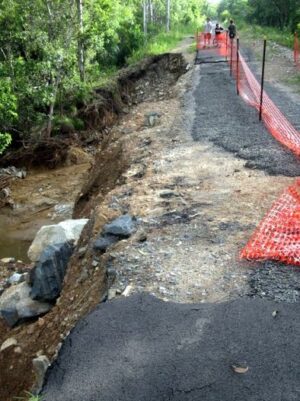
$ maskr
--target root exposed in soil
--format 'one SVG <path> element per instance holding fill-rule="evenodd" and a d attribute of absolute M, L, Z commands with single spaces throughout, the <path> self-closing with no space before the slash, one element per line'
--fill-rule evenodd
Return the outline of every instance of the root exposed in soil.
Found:
<path fill-rule="evenodd" d="M 30 143 L 26 144 L 26 146 L 16 150 L 8 152 L 1 160 L 1 166 L 7 166 L 26 167 L 28 168 L 38 166 L 44 166 L 50 168 L 54 168 L 59 165 L 63 164 L 67 157 L 68 149 L 72 142 L 71 140 L 67 140 L 56 138 L 50 138 L 48 139 L 42 140 L 36 143 Z"/>

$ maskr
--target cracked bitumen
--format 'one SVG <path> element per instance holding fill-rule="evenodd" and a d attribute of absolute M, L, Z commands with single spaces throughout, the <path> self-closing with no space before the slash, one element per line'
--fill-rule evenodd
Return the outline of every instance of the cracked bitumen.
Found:
<path fill-rule="evenodd" d="M 209 140 L 219 147 L 228 151 L 245 160 L 245 166 L 252 169 L 260 169 L 272 175 L 283 175 L 292 177 L 300 175 L 300 164 L 291 151 L 282 145 L 270 134 L 262 123 L 258 121 L 257 111 L 247 105 L 241 98 L 237 96 L 234 82 L 230 75 L 226 64 L 205 64 L 200 67 L 201 78 L 200 83 L 194 92 L 196 102 L 197 112 L 193 128 L 193 136 L 196 141 Z M 293 110 L 299 106 L 294 105 L 292 99 L 281 103 L 288 104 L 289 109 Z M 276 100 L 281 94 L 275 88 L 271 94 L 276 95 Z M 292 122 L 296 123 L 296 113 Z"/>
<path fill-rule="evenodd" d="M 300 303 L 289 304 L 257 299 L 246 298 L 219 304 L 180 304 L 164 302 L 150 295 L 140 294 L 99 305 L 94 311 L 78 324 L 64 343 L 58 359 L 50 369 L 43 392 L 43 401 L 163 401 L 167 400 L 178 401 L 241 401 L 291 401 L 300 399 L 299 381 L 300 377 L 300 322 L 298 318 L 300 310 Z M 249 368 L 245 374 L 235 373 L 231 366 L 242 363 Z"/>

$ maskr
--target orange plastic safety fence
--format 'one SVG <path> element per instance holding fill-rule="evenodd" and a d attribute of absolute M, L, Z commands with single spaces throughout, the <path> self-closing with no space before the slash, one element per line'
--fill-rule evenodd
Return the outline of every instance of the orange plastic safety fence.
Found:
<path fill-rule="evenodd" d="M 294 62 L 296 66 L 296 67 L 300 69 L 300 55 L 299 57 L 300 51 L 299 40 L 297 32 L 295 32 L 294 39 Z"/>
<path fill-rule="evenodd" d="M 258 228 L 246 246 L 241 253 L 241 258 L 260 260 L 272 259 L 291 264 L 300 265 L 300 179 L 295 184 L 289 187 L 273 205 L 269 212 L 260 224 Z M 229 39 L 226 35 L 226 40 L 215 50 L 221 55 L 226 57 L 230 66 L 230 72 L 236 79 L 238 92 L 245 101 L 250 105 L 260 111 L 261 89 L 261 85 L 257 80 L 237 48 L 237 41 Z M 267 128 L 276 139 L 286 146 L 296 154 L 300 156 L 300 134 L 285 117 L 264 91 L 263 93 L 262 118 Z M 299 43 L 297 35 L 295 35 L 294 55 L 296 64 L 299 65 Z M 199 39 L 199 49 L 201 49 L 202 43 Z"/>
<path fill-rule="evenodd" d="M 295 154 L 300 156 L 300 132 L 292 125 L 264 91 L 263 94 L 262 118 L 268 130 L 276 139 L 295 153 Z M 239 51 L 239 58 L 237 54 L 236 40 L 233 40 L 228 47 L 228 61 L 233 75 L 237 80 L 237 85 L 240 96 L 250 105 L 258 110 L 260 109 L 261 84 L 257 80 Z"/>
<path fill-rule="evenodd" d="M 195 36 L 196 42 L 196 46 L 197 50 L 210 50 L 211 52 L 215 52 L 217 55 L 220 54 L 225 56 L 227 52 L 226 53 L 226 48 L 227 34 L 225 33 L 220 33 L 219 35 L 211 34 L 210 36 L 206 36 L 206 34 L 202 32 L 197 32 Z"/>
<path fill-rule="evenodd" d="M 256 260 L 268 260 L 266 259 L 276 260 L 290 264 L 300 265 L 300 179 L 296 183 L 288 188 L 273 205 L 270 211 L 262 221 L 254 234 L 246 246 L 241 253 L 241 258 Z"/>

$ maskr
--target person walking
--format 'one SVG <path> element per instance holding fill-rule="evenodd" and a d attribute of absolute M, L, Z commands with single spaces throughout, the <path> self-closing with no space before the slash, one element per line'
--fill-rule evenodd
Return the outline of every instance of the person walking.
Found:
<path fill-rule="evenodd" d="M 218 48 L 219 47 L 221 46 L 220 43 L 222 34 L 224 30 L 223 27 L 220 26 L 219 23 L 216 23 L 215 30 L 215 42 Z"/>
<path fill-rule="evenodd" d="M 236 34 L 236 27 L 233 20 L 231 19 L 230 21 L 230 25 L 228 27 L 229 38 L 232 40 L 235 38 Z"/>
<path fill-rule="evenodd" d="M 213 28 L 213 26 L 211 22 L 210 18 L 207 18 L 206 22 L 204 26 L 204 47 L 208 46 L 206 45 L 210 46 L 212 34 Z"/>

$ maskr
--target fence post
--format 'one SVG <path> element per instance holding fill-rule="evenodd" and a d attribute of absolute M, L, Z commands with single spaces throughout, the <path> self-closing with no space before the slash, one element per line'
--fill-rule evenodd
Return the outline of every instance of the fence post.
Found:
<path fill-rule="evenodd" d="M 237 95 L 239 95 L 239 37 L 237 37 L 237 51 L 236 56 L 237 60 L 236 73 L 237 74 L 236 79 L 236 85 Z"/>
<path fill-rule="evenodd" d="M 265 68 L 266 50 L 266 46 L 267 42 L 266 38 L 264 38 L 263 53 L 262 69 L 261 84 L 261 89 L 260 102 L 259 119 L 261 122 L 262 118 L 262 114 L 263 100 L 264 82 Z"/>
<path fill-rule="evenodd" d="M 226 32 L 226 57 L 225 55 L 226 59 L 226 63 L 228 59 L 228 32 Z"/>
<path fill-rule="evenodd" d="M 232 76 L 233 64 L 233 40 L 235 39 L 230 38 L 230 76 Z"/>

